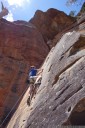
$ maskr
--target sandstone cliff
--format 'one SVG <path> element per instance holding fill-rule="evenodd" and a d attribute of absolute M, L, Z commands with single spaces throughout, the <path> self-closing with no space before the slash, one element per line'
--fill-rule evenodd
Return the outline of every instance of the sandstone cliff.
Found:
<path fill-rule="evenodd" d="M 67 16 L 65 13 L 55 9 L 51 8 L 52 9 L 49 9 L 45 12 L 39 11 L 41 10 L 36 11 L 35 15 L 34 16 L 29 22 L 33 23 L 39 30 L 42 34 L 45 41 L 47 42 L 48 40 L 52 40 L 56 34 L 57 34 L 66 28 L 74 22 L 75 22 L 75 19 L 70 17 L 71 16 Z"/>
<path fill-rule="evenodd" d="M 45 42 L 44 42 L 43 38 L 41 34 L 35 26 L 30 23 L 22 21 L 20 23 L 19 21 L 12 23 L 7 21 L 3 19 L 1 19 L 0 22 L 0 123 L 2 123 L 2 122 L 16 102 L 24 90 L 27 86 L 26 79 L 27 81 L 27 75 L 30 65 L 36 65 L 37 67 L 38 68 L 42 63 L 47 55 L 49 51 L 49 49 Z M 10 118 L 10 117 L 15 110 L 17 108 L 15 108 L 9 117 Z M 7 121 L 4 123 L 6 124 Z"/>
<path fill-rule="evenodd" d="M 54 9 L 50 9 L 46 12 L 38 11 L 35 14 L 34 18 L 29 21 L 31 22 L 20 21 L 16 21 L 12 23 L 2 19 L 0 21 L 0 124 L 4 123 L 3 124 L 3 128 L 4 128 L 7 122 L 10 118 L 16 109 L 19 103 L 15 106 L 13 110 L 12 109 L 21 95 L 23 93 L 24 96 L 18 108 L 7 127 L 10 128 L 24 128 L 28 127 L 33 128 L 40 128 L 44 127 L 48 128 L 57 126 L 55 125 L 59 125 L 74 124 L 71 120 L 72 112 L 73 112 L 75 116 L 75 110 L 79 111 L 79 106 L 83 106 L 83 107 L 80 107 L 80 111 L 82 116 L 82 110 L 84 114 L 84 76 L 84 72 L 85 40 L 85 26 L 84 19 L 80 18 L 77 23 L 76 21 L 62 12 Z M 27 86 L 26 79 L 27 81 L 27 73 L 30 65 L 35 65 L 39 68 L 45 59 L 43 66 L 42 65 L 43 70 L 44 68 L 42 81 L 38 91 L 36 95 L 35 99 L 33 99 L 30 108 L 27 104 L 27 101 L 29 92 L 29 88 L 26 92 Z M 49 47 L 47 41 L 51 40 L 52 40 L 51 47 L 53 47 L 48 55 Z M 7 119 L 3 122 L 5 118 L 11 110 L 12 111 Z M 45 60 L 46 55 L 47 56 L 46 60 Z"/>
<path fill-rule="evenodd" d="M 60 39 L 56 37 L 55 40 L 55 44 L 56 44 L 51 50 L 44 62 L 45 63 L 41 66 L 44 70 L 42 75 L 42 79 L 41 84 L 35 96 L 36 97 L 32 99 L 31 106 L 28 106 L 27 101 L 29 92 L 29 88 L 26 92 L 17 110 L 11 119 L 7 127 L 8 128 L 36 128 L 53 128 L 58 127 L 64 125 L 85 125 L 85 19 L 81 17 L 81 19 L 80 17 L 81 22 L 76 23 L 77 26 L 73 28 L 73 26 L 71 30 L 69 28 L 66 34 L 64 30 L 63 34 Z M 77 31 L 72 31 L 75 30 Z"/>

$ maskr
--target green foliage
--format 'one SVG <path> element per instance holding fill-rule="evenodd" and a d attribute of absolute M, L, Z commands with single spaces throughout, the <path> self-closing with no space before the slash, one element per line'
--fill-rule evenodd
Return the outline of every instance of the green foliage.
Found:
<path fill-rule="evenodd" d="M 81 12 L 85 12 L 85 1 L 81 9 Z"/>
<path fill-rule="evenodd" d="M 75 17 L 75 12 L 77 11 L 72 11 L 68 14 L 70 15 L 68 16 Z"/>
<path fill-rule="evenodd" d="M 82 5 L 85 1 L 85 0 L 67 0 L 66 5 L 68 6 L 74 4 L 80 5 L 81 4 Z"/>
<path fill-rule="evenodd" d="M 67 6 L 77 2 L 79 0 L 67 0 L 66 4 Z"/>

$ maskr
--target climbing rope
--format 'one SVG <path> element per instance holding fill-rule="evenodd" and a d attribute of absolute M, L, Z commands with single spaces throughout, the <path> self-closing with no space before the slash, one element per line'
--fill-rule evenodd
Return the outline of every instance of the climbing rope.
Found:
<path fill-rule="evenodd" d="M 2 128 L 3 125 L 13 110 L 21 99 L 23 95 L 29 86 L 27 86 L 25 90 L 24 90 L 19 98 L 15 104 L 7 115 L 3 121 L 0 126 L 0 128 Z"/>

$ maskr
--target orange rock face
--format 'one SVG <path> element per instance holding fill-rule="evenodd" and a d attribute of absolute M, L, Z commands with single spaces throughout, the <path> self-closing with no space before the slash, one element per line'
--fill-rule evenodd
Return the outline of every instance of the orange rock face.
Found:
<path fill-rule="evenodd" d="M 35 62 L 38 67 L 42 62 L 42 60 L 44 60 L 48 52 L 48 48 L 43 39 L 42 36 L 37 29 L 36 27 L 31 24 L 32 25 L 26 24 L 28 25 L 19 24 L 19 25 L 7 22 L 1 21 L 0 24 L 0 53 L 6 55 L 8 57 L 9 57 L 19 60 L 25 60 L 29 62 L 29 64 L 35 64 Z M 40 49 L 41 46 L 43 50 Z"/>
<path fill-rule="evenodd" d="M 27 86 L 26 79 L 27 81 L 27 73 L 30 65 L 36 65 L 37 68 L 41 65 L 49 51 L 48 47 L 45 43 L 42 36 L 38 30 L 35 26 L 29 23 L 25 23 L 24 25 L 24 22 L 19 23 L 17 22 L 11 23 L 5 20 L 1 19 L 0 24 L 0 125 L 4 119 L 11 109 L 15 104 L 20 96 Z M 10 117 L 15 110 L 17 108 L 15 107 L 9 117 L 10 119 Z M 7 121 L 6 119 L 4 127 Z"/>
<path fill-rule="evenodd" d="M 37 11 L 36 12 L 34 16 L 30 21 L 32 23 L 40 30 L 43 36 L 45 41 L 48 41 L 49 39 L 53 39 L 56 34 L 60 32 L 64 29 L 66 28 L 73 23 L 74 19 L 66 15 L 65 13 L 52 8 L 48 10 L 46 11 L 48 12 L 43 12 L 39 10 Z"/>

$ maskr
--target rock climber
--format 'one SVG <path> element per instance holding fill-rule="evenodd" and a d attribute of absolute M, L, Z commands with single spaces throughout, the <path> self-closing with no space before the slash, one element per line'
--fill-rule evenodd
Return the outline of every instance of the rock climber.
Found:
<path fill-rule="evenodd" d="M 34 83 L 36 79 L 37 75 L 36 77 L 37 71 L 37 70 L 35 66 L 31 66 L 29 72 L 28 76 L 28 80 L 30 85 L 29 86 L 30 90 L 29 91 L 29 97 L 27 101 L 27 102 L 30 106 L 30 103 L 34 94 Z"/>
<path fill-rule="evenodd" d="M 35 95 L 38 88 L 41 82 L 43 69 L 36 69 L 36 67 L 35 66 L 31 66 L 29 73 L 29 82 L 30 86 L 28 87 L 30 88 L 29 92 L 29 96 L 27 102 L 30 106 L 30 104 L 32 99 L 34 95 Z M 38 72 L 38 73 L 37 74 L 37 72 Z"/>
<path fill-rule="evenodd" d="M 29 75 L 28 78 L 30 83 L 34 83 L 36 78 L 37 70 L 35 66 L 31 66 L 29 71 Z"/>

